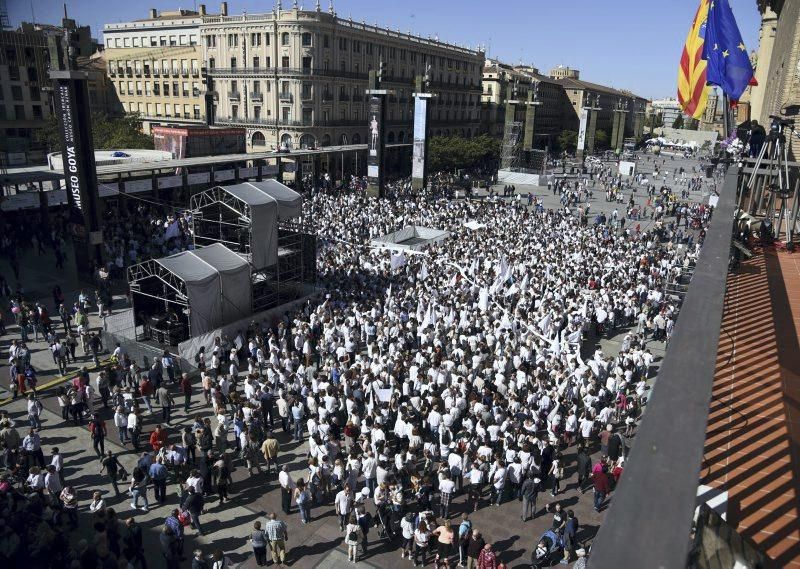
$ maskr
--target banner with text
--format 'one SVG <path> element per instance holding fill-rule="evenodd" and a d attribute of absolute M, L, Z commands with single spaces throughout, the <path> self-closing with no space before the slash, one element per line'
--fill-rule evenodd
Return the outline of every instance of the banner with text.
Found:
<path fill-rule="evenodd" d="M 383 134 L 382 130 L 384 125 L 382 123 L 383 99 L 379 96 L 370 96 L 368 108 L 368 133 L 367 172 L 369 184 L 380 185 L 381 171 L 380 173 L 383 146 L 382 144 Z"/>
<path fill-rule="evenodd" d="M 426 170 L 425 165 L 426 158 L 427 122 L 427 108 L 428 102 L 427 98 L 421 97 L 415 97 L 414 114 L 413 144 L 412 165 L 412 178 L 419 180 L 424 184 Z"/>

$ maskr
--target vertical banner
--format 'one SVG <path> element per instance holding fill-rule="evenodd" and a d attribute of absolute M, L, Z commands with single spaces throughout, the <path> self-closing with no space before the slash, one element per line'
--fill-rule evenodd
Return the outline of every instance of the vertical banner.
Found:
<path fill-rule="evenodd" d="M 371 95 L 369 99 L 368 112 L 368 132 L 367 171 L 368 181 L 370 185 L 380 188 L 383 175 L 382 171 L 383 135 L 383 100 L 382 96 L 376 95 Z"/>
<path fill-rule="evenodd" d="M 580 119 L 580 124 L 577 141 L 577 150 L 581 151 L 585 150 L 586 134 L 588 119 L 588 109 L 583 108 L 581 112 Z"/>
<path fill-rule="evenodd" d="M 428 101 L 426 97 L 416 96 L 414 110 L 413 148 L 412 157 L 412 182 L 415 188 L 421 188 L 425 186 L 427 170 L 426 166 L 427 140 L 427 115 Z"/>
<path fill-rule="evenodd" d="M 55 100 L 55 106 L 63 142 L 62 157 L 69 210 L 69 222 L 72 228 L 73 235 L 83 241 L 87 239 L 87 228 L 84 197 L 87 192 L 85 187 L 86 175 L 82 158 L 83 150 L 76 129 L 75 119 L 76 115 L 74 99 L 70 82 L 66 80 L 61 80 L 56 83 Z"/>

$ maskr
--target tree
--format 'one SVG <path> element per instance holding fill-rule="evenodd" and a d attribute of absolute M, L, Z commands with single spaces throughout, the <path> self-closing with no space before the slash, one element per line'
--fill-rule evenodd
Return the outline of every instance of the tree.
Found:
<path fill-rule="evenodd" d="M 130 114 L 123 117 L 109 117 L 101 113 L 93 113 L 92 118 L 92 133 L 94 148 L 99 149 L 153 149 L 153 139 L 141 131 L 141 120 L 137 114 Z M 62 140 L 59 126 L 55 116 L 51 116 L 46 126 L 35 131 L 35 141 L 50 152 L 57 152 L 61 150 Z"/>
<path fill-rule="evenodd" d="M 428 165 L 431 172 L 448 171 L 459 169 L 467 169 L 490 162 L 495 162 L 499 159 L 500 141 L 485 134 L 471 138 L 456 136 L 448 137 L 444 136 L 432 137 L 429 142 L 428 155 Z"/>
<path fill-rule="evenodd" d="M 662 113 L 653 112 L 646 116 L 645 119 L 644 125 L 649 128 L 650 127 L 657 128 L 664 126 Z"/>
<path fill-rule="evenodd" d="M 676 129 L 680 129 L 684 128 L 684 118 L 682 114 L 678 114 L 672 125 L 672 128 Z"/>
<path fill-rule="evenodd" d="M 577 146 L 578 134 L 576 131 L 568 130 L 564 130 L 558 135 L 557 142 L 560 150 L 570 152 L 575 150 Z"/>
<path fill-rule="evenodd" d="M 610 135 L 606 129 L 597 129 L 595 136 L 595 147 L 598 149 L 607 149 L 611 147 L 609 143 L 610 139 Z"/>

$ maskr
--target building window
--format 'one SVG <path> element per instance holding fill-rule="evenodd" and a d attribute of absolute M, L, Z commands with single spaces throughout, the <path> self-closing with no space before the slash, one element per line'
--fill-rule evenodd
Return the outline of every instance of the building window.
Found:
<path fill-rule="evenodd" d="M 33 86 L 31 87 L 30 88 L 30 97 L 32 101 L 40 101 L 41 99 L 41 92 L 39 87 L 37 86 Z M 1 96 L 0 96 L 1 99 L 3 97 Z"/>
<path fill-rule="evenodd" d="M 42 114 L 42 109 L 41 105 L 33 105 L 32 108 L 33 118 L 36 119 L 41 119 L 43 115 Z M 93 92 L 89 94 L 96 94 Z"/>
<path fill-rule="evenodd" d="M 215 59 L 214 57 L 210 57 L 209 60 L 209 67 L 210 69 L 214 69 L 215 67 Z"/>
<path fill-rule="evenodd" d="M 323 37 L 323 47 L 325 48 L 329 48 L 329 37 L 326 33 Z"/>
<path fill-rule="evenodd" d="M 156 82 L 156 83 L 153 84 L 153 94 L 156 96 L 160 96 L 160 84 Z"/>
<path fill-rule="evenodd" d="M 13 81 L 19 81 L 20 79 L 20 74 L 19 67 L 15 66 L 10 66 L 8 67 L 9 75 L 9 79 Z"/>
<path fill-rule="evenodd" d="M 287 123 L 290 119 L 290 107 L 282 107 L 281 111 L 282 113 L 282 120 Z"/>
<path fill-rule="evenodd" d="M 312 58 L 310 57 L 303 57 L 302 60 L 302 67 L 307 70 L 311 69 L 312 65 Z"/>
<path fill-rule="evenodd" d="M 177 46 L 177 37 L 173 35 L 170 35 L 169 38 L 169 45 L 172 46 Z"/>
<path fill-rule="evenodd" d="M 24 106 L 22 105 L 16 105 L 14 106 L 15 112 L 15 117 L 17 120 L 21 120 L 25 119 Z"/>
<path fill-rule="evenodd" d="M 257 106 L 253 108 L 253 118 L 257 121 L 261 119 L 261 107 Z"/>
<path fill-rule="evenodd" d="M 261 45 L 261 34 L 257 33 L 251 33 L 251 46 L 254 47 L 260 47 Z"/>
<path fill-rule="evenodd" d="M 237 61 L 236 57 L 232 57 L 230 60 L 230 66 L 233 70 L 234 69 L 237 67 Z"/>
<path fill-rule="evenodd" d="M 160 36 L 159 39 L 160 46 L 166 46 L 167 44 L 167 37 L 165 36 Z"/>
<path fill-rule="evenodd" d="M 195 35 L 190 35 L 189 38 L 189 43 L 192 47 L 193 46 L 197 45 L 197 36 Z"/>
<path fill-rule="evenodd" d="M 270 35 L 270 34 L 266 33 L 268 34 L 264 34 L 265 45 L 268 46 L 271 44 Z"/>
<path fill-rule="evenodd" d="M 12 89 L 12 100 L 17 101 L 22 101 L 23 99 L 22 89 L 21 86 L 12 86 L 11 91 Z"/>
<path fill-rule="evenodd" d="M 197 120 L 201 119 L 200 112 L 200 106 L 198 105 L 194 105 L 193 108 L 193 118 Z"/>
<path fill-rule="evenodd" d="M 238 35 L 232 34 L 228 36 L 228 47 L 237 47 L 238 45 Z"/>
<path fill-rule="evenodd" d="M 283 56 L 282 59 L 282 67 L 285 68 L 289 68 L 290 60 L 291 59 L 287 56 Z"/>
<path fill-rule="evenodd" d="M 281 38 L 281 45 L 284 46 L 289 46 L 290 44 L 290 37 L 289 33 L 285 32 L 283 32 Z"/>
<path fill-rule="evenodd" d="M 302 34 L 301 38 L 301 42 L 302 46 L 312 46 L 312 34 L 307 32 Z"/>
<path fill-rule="evenodd" d="M 232 105 L 231 108 L 231 118 L 236 119 L 238 118 L 238 105 Z"/>
<path fill-rule="evenodd" d="M 257 68 L 256 69 L 260 67 L 260 59 L 258 56 L 254 56 L 253 59 L 253 68 Z"/>

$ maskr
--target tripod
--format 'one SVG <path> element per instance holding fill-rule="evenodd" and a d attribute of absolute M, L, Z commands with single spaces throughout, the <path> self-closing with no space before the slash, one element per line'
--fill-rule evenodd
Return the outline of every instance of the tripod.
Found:
<path fill-rule="evenodd" d="M 784 218 L 787 224 L 786 237 L 787 248 L 791 249 L 794 230 L 792 219 L 796 219 L 798 206 L 797 199 L 792 206 L 792 212 L 791 217 L 787 205 L 787 201 L 793 193 L 789 186 L 788 151 L 785 131 L 787 127 L 794 135 L 794 121 L 785 119 L 774 115 L 770 115 L 771 123 L 769 132 L 764 143 L 761 148 L 747 185 L 750 192 L 754 192 L 757 175 L 763 164 L 766 156 L 768 161 L 764 184 L 763 188 L 771 192 L 766 206 L 766 222 L 771 223 L 776 199 L 781 200 L 780 213 L 773 234 L 775 238 L 779 238 Z M 757 196 L 756 207 L 757 209 L 764 195 L 760 192 L 752 195 Z"/>

